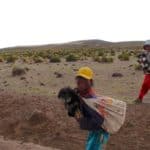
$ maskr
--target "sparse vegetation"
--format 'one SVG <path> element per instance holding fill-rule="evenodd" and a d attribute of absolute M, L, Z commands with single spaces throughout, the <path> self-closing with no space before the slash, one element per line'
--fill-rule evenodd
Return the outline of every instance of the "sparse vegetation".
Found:
<path fill-rule="evenodd" d="M 33 57 L 34 62 L 37 63 L 41 63 L 45 60 L 43 58 L 39 56 L 34 56 L 36 57 Z"/>
<path fill-rule="evenodd" d="M 38 52 L 36 55 L 44 59 L 49 57 L 49 56 L 48 52 L 44 51 L 46 52 L 40 51 L 42 52 Z"/>
<path fill-rule="evenodd" d="M 27 69 L 27 68 L 19 66 L 14 66 L 12 70 L 12 74 L 13 76 L 17 76 L 24 75 L 26 73 Z"/>
<path fill-rule="evenodd" d="M 108 57 L 104 56 L 100 59 L 100 62 L 107 63 L 111 63 L 115 60 L 111 57 Z"/>
<path fill-rule="evenodd" d="M 6 57 L 6 62 L 9 63 L 14 63 L 18 58 L 18 57 L 14 55 L 9 55 L 11 56 Z"/>
<path fill-rule="evenodd" d="M 114 60 L 112 57 L 104 56 L 101 57 L 97 56 L 93 56 L 93 61 L 104 63 L 112 63 Z"/>
<path fill-rule="evenodd" d="M 130 54 L 127 52 L 122 52 L 119 56 L 118 54 L 118 59 L 120 59 L 122 61 L 129 61 L 130 57 Z"/>
<path fill-rule="evenodd" d="M 79 59 L 77 55 L 73 54 L 69 54 L 66 58 L 66 60 L 67 62 L 76 61 Z"/>
<path fill-rule="evenodd" d="M 22 60 L 24 63 L 29 63 L 29 58 L 27 57 L 23 57 Z"/>
<path fill-rule="evenodd" d="M 0 58 L 0 62 L 3 62 L 4 60 L 1 56 Z"/>
<path fill-rule="evenodd" d="M 114 50 L 111 50 L 110 54 L 111 56 L 115 56 L 115 54 L 116 54 Z"/>
<path fill-rule="evenodd" d="M 113 62 L 114 58 L 113 56 L 115 56 L 117 52 L 120 52 L 122 53 L 118 56 L 118 58 L 122 61 L 128 61 L 130 58 L 130 56 L 136 56 L 139 52 L 139 50 L 130 50 L 132 51 L 126 50 L 122 51 L 122 49 L 119 51 L 119 49 L 114 50 L 114 49 L 95 48 L 84 48 L 80 49 L 68 48 L 62 48 L 53 50 L 52 49 L 41 51 L 40 49 L 39 51 L 33 50 L 33 51 L 28 49 L 28 50 L 21 51 L 17 52 L 6 52 L 0 53 L 0 59 L 2 56 L 2 59 L 0 61 L 5 61 L 8 63 L 14 63 L 17 59 L 21 60 L 25 63 L 33 62 L 32 61 L 32 60 L 36 63 L 41 63 L 47 60 L 44 59 L 49 59 L 51 63 L 52 62 L 61 62 L 61 58 L 65 58 L 67 62 L 82 60 L 82 61 L 86 60 L 90 57 L 94 60 L 92 61 L 103 62 Z"/>
<path fill-rule="evenodd" d="M 61 62 L 60 56 L 56 55 L 50 57 L 50 62 L 57 63 L 57 62 Z"/>
<path fill-rule="evenodd" d="M 99 51 L 98 54 L 100 56 L 104 56 L 105 55 L 104 51 Z"/>
<path fill-rule="evenodd" d="M 135 70 L 139 70 L 139 71 L 143 70 L 141 65 L 139 64 L 135 64 L 134 66 Z"/>
<path fill-rule="evenodd" d="M 94 56 L 93 59 L 93 61 L 100 62 L 100 57 L 98 56 Z"/>

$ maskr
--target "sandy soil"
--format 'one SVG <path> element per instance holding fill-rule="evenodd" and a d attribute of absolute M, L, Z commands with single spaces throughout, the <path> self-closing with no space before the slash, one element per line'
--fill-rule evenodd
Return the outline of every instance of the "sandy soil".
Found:
<path fill-rule="evenodd" d="M 21 141 L 22 144 L 28 142 L 37 144 L 45 146 L 49 146 L 60 149 L 65 150 L 74 150 L 78 149 L 80 150 L 84 149 L 84 144 L 87 133 L 86 131 L 81 131 L 78 126 L 75 120 L 68 117 L 67 116 L 63 106 L 57 99 L 56 97 L 51 97 L 51 100 L 47 97 L 37 96 L 33 96 L 21 95 L 13 93 L 9 93 L 1 91 L 0 94 L 0 133 L 5 139 L 9 139 Z M 126 122 L 124 126 L 116 135 L 111 136 L 110 140 L 107 146 L 107 150 L 139 150 L 137 149 L 148 150 L 150 147 L 150 142 L 149 144 L 150 136 L 150 121 L 149 110 L 150 104 L 143 104 L 141 105 L 128 105 L 128 109 Z"/>
<path fill-rule="evenodd" d="M 1 136 L 0 141 L 0 150 L 59 150 L 57 149 L 52 148 L 48 147 L 44 147 L 39 145 L 36 145 L 32 143 L 22 143 L 18 141 L 6 140 L 4 140 Z"/>
<path fill-rule="evenodd" d="M 81 61 L 68 63 L 62 60 L 62 63 L 52 63 L 46 62 L 39 64 L 24 64 L 20 62 L 16 62 L 15 64 L 0 63 L 0 85 L 1 89 L 7 90 L 11 90 L 16 91 L 20 93 L 30 94 L 34 94 L 52 96 L 57 94 L 59 89 L 65 86 L 70 86 L 74 87 L 75 85 L 74 79 L 77 69 L 83 66 L 89 66 L 94 70 L 95 74 L 95 88 L 98 93 L 109 96 L 129 102 L 129 103 L 133 101 L 137 96 L 144 76 L 142 71 L 135 71 L 133 64 L 137 63 L 135 58 L 131 58 L 130 61 L 123 62 L 116 59 L 114 63 L 111 64 L 94 62 L 90 60 Z M 11 73 L 13 66 L 24 66 L 30 69 L 25 76 L 23 74 L 24 79 L 21 79 L 21 77 L 12 77 Z M 119 78 L 113 78 L 111 74 L 115 72 L 123 73 L 123 77 Z M 55 72 L 62 73 L 63 77 L 57 79 Z"/>

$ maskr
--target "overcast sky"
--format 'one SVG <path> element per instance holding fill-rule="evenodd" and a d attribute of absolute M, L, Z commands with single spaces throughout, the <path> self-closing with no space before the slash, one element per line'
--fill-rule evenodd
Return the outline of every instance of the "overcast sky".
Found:
<path fill-rule="evenodd" d="M 37 45 L 44 44 L 65 42 L 70 41 L 88 39 L 100 39 L 110 41 L 118 41 L 145 40 L 150 38 L 150 0 L 0 0 L 0 48 L 19 45 Z"/>

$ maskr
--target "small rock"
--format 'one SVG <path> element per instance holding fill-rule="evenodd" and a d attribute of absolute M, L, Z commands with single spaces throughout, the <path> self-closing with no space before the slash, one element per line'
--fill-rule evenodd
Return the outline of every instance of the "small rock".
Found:
<path fill-rule="evenodd" d="M 26 80 L 26 84 L 29 84 L 28 80 L 27 82 Z"/>
<path fill-rule="evenodd" d="M 25 77 L 21 77 L 20 80 L 25 80 L 27 78 Z"/>
<path fill-rule="evenodd" d="M 40 86 L 44 86 L 46 85 L 42 82 L 40 82 Z"/>
<path fill-rule="evenodd" d="M 27 71 L 31 70 L 27 67 L 25 67 L 25 70 Z"/>
<path fill-rule="evenodd" d="M 113 72 L 112 77 L 123 77 L 123 74 L 121 73 L 114 73 Z"/>
<path fill-rule="evenodd" d="M 63 74 L 56 72 L 53 73 L 56 75 L 56 78 L 60 78 L 63 77 Z"/>
<path fill-rule="evenodd" d="M 3 84 L 6 84 L 7 82 L 8 81 L 4 81 Z"/>
<path fill-rule="evenodd" d="M 132 64 L 128 66 L 129 68 L 134 66 L 132 65 L 134 64 Z"/>
<path fill-rule="evenodd" d="M 74 68 L 73 69 L 74 72 L 78 71 L 78 69 Z"/>

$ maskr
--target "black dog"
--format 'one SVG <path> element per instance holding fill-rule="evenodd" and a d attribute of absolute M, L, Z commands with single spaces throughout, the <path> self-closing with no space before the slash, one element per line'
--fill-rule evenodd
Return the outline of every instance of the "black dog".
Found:
<path fill-rule="evenodd" d="M 74 117 L 76 112 L 79 110 L 80 110 L 80 103 L 81 97 L 76 93 L 78 92 L 74 92 L 76 91 L 72 89 L 69 87 L 65 87 L 67 88 L 63 88 L 59 91 L 58 96 L 58 98 L 63 100 L 66 108 L 67 108 L 68 112 L 68 114 L 70 117 Z"/>

